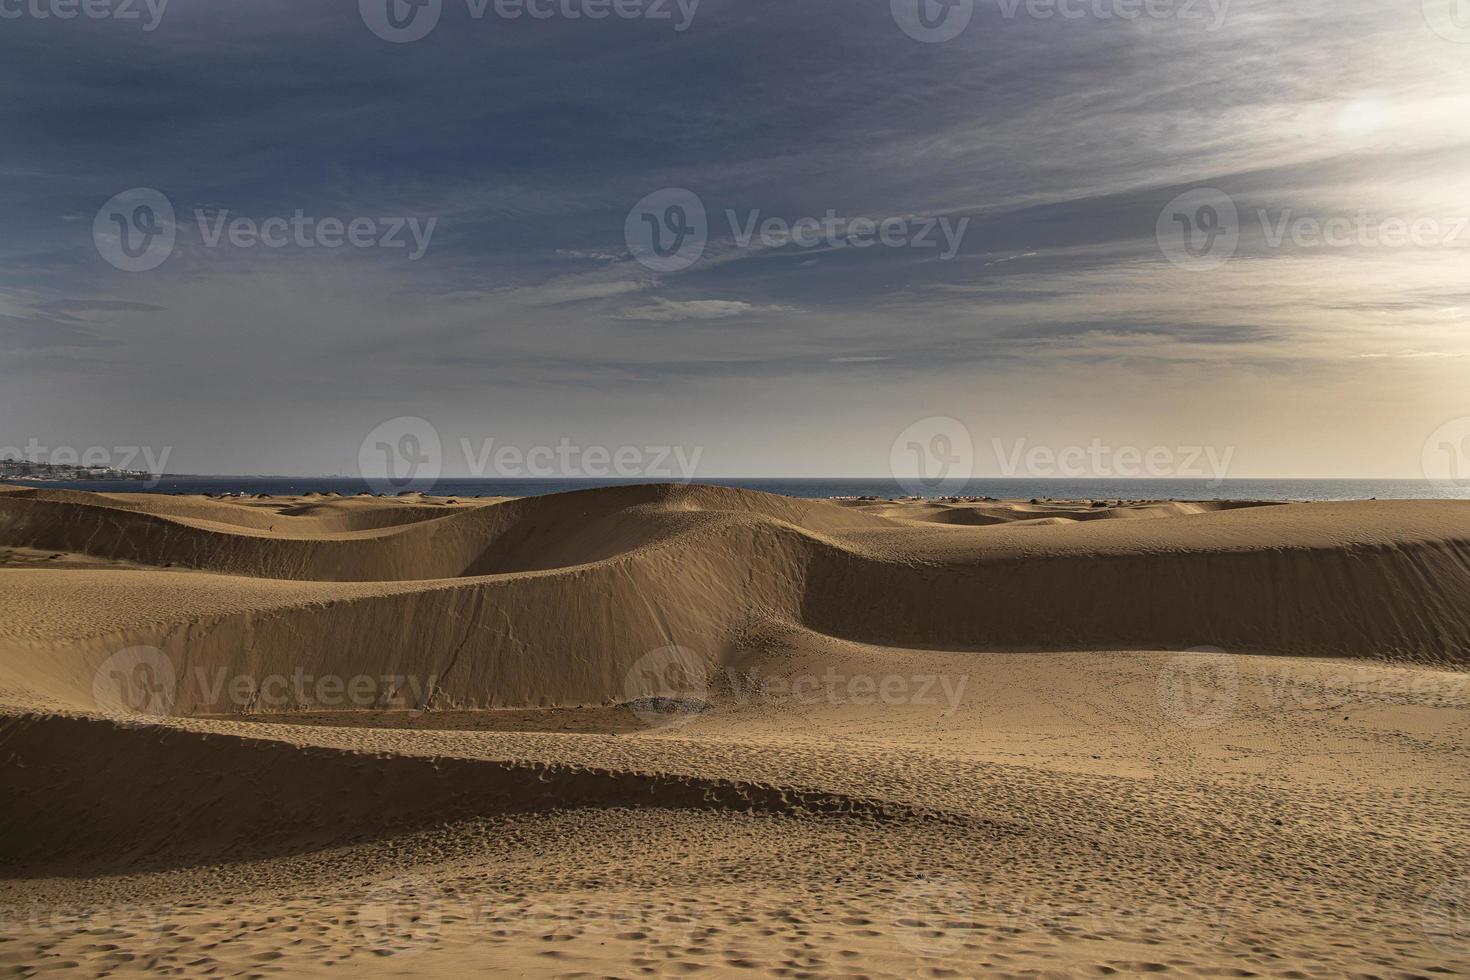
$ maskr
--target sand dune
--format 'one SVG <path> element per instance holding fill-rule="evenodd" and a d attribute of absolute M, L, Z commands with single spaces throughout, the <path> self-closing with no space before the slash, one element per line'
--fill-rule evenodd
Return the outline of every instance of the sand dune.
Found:
<path fill-rule="evenodd" d="M 861 642 L 973 649 L 1196 648 L 1465 664 L 1470 660 L 1470 531 L 1456 502 L 1365 502 L 1180 513 L 1168 519 L 1039 526 L 940 527 L 896 518 L 892 504 L 869 510 L 712 487 L 633 487 L 491 503 L 431 507 L 372 499 L 336 501 L 330 512 L 422 517 L 355 531 L 312 531 L 321 518 L 293 501 L 275 502 L 282 532 L 271 534 L 232 514 L 207 522 L 196 515 L 212 508 L 264 521 L 259 505 L 206 501 L 184 506 L 164 497 L 156 515 L 136 501 L 62 495 L 0 496 L 7 544 L 211 573 L 154 572 L 121 578 L 102 570 L 0 570 L 0 642 L 25 646 L 26 685 L 53 705 L 92 708 L 93 673 L 113 651 L 130 646 L 158 647 L 180 666 L 227 673 L 402 674 L 434 679 L 427 696 L 437 708 L 595 703 L 628 697 L 624 678 L 649 651 L 673 645 L 698 651 L 708 668 L 729 661 L 749 633 L 790 623 Z M 207 711 L 193 685 L 181 691 L 181 712 Z"/>
<path fill-rule="evenodd" d="M 805 501 L 716 487 L 646 485 L 522 499 L 355 498 L 221 499 L 0 488 L 0 815 L 1 966 L 14 970 L 311 973 L 338 965 L 408 976 L 500 967 L 532 975 L 691 972 L 911 975 L 1142 974 L 1421 975 L 1470 967 L 1460 928 L 1470 748 L 1470 503 L 1429 501 L 1274 505 L 1145 502 Z M 222 880 L 240 897 L 227 915 L 216 892 Z"/>

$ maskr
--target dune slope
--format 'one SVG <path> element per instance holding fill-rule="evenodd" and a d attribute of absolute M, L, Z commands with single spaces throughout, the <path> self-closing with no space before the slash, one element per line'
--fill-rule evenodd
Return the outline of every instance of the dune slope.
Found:
<path fill-rule="evenodd" d="M 792 624 L 862 642 L 970 649 L 1192 648 L 1470 664 L 1470 523 L 1463 503 L 1418 501 L 1298 505 L 1047 526 L 949 526 L 820 501 L 795 501 L 718 488 L 635 487 L 485 504 L 427 506 L 375 500 L 338 502 L 355 513 L 421 516 L 412 522 L 366 517 L 367 530 L 310 532 L 317 518 L 294 502 L 279 502 L 281 533 L 243 526 L 260 520 L 259 509 L 212 501 L 184 519 L 170 497 L 152 514 L 142 504 L 3 494 L 0 545 L 52 548 L 145 565 L 169 559 L 169 571 L 0 569 L 0 649 L 11 649 L 1 683 L 41 704 L 95 709 L 94 674 L 117 650 L 142 646 L 163 650 L 179 679 L 175 709 L 185 714 L 229 711 L 196 680 L 203 676 L 293 673 L 414 677 L 420 685 L 414 707 L 468 707 L 599 703 L 659 692 L 631 690 L 628 677 L 651 651 L 682 646 L 709 668 L 728 662 L 750 633 Z M 205 521 L 196 515 L 209 508 L 248 510 L 254 517 Z"/>

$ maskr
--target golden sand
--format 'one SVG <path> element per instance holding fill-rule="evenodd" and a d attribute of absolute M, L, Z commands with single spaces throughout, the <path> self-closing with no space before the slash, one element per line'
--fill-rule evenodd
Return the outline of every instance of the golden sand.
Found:
<path fill-rule="evenodd" d="M 1432 977 L 1470 972 L 1470 502 L 1416 501 L 1292 504 L 806 501 L 722 488 L 654 485 L 512 500 L 337 498 L 216 499 L 0 488 L 0 968 L 9 975 L 352 976 L 1129 976 Z"/>

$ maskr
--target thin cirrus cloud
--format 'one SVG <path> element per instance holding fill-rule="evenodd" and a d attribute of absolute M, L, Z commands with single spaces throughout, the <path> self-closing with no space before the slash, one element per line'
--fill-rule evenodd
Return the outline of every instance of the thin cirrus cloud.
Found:
<path fill-rule="evenodd" d="M 619 318 L 627 320 L 641 320 L 653 322 L 673 322 L 726 319 L 736 317 L 767 316 L 791 311 L 792 307 L 779 305 L 761 305 L 735 300 L 716 300 L 712 299 L 676 301 L 659 298 L 644 306 L 627 308 L 618 313 Z"/>

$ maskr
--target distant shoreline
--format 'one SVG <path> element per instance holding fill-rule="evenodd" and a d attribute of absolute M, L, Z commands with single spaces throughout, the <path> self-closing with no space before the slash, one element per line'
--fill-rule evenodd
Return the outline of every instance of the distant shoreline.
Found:
<path fill-rule="evenodd" d="M 1218 500 L 1313 501 L 1388 499 L 1470 499 L 1470 482 L 1458 487 L 1424 480 L 1314 479 L 1141 479 L 975 478 L 960 487 L 931 491 L 889 478 L 749 478 L 703 477 L 691 483 L 747 489 L 804 499 L 1032 500 L 1214 501 Z M 350 477 L 250 477 L 171 474 L 146 480 L 126 479 L 43 480 L 0 478 L 0 483 L 34 488 L 173 495 L 302 496 L 312 494 L 395 496 L 405 492 L 423 492 L 432 497 L 527 497 L 605 487 L 678 482 L 665 479 L 515 478 L 444 478 L 401 485 Z"/>

